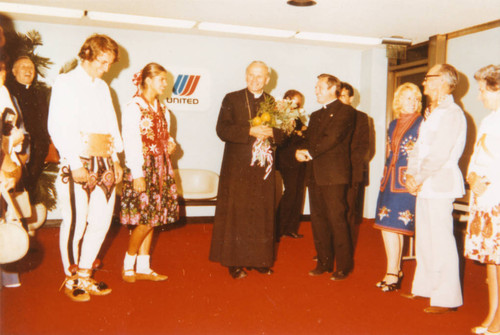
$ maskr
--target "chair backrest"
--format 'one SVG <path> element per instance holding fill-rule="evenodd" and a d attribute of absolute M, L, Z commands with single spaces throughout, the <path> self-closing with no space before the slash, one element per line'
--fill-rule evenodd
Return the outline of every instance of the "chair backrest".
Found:
<path fill-rule="evenodd" d="M 178 191 L 180 196 L 187 200 L 192 199 L 212 199 L 216 197 L 218 188 L 219 175 L 212 171 L 200 169 L 179 169 L 175 170 L 176 180 Z"/>

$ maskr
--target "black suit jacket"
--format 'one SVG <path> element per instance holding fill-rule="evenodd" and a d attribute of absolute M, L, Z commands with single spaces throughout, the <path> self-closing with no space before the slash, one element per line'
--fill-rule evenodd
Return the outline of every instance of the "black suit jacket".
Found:
<path fill-rule="evenodd" d="M 356 110 L 356 124 L 352 139 L 351 146 L 352 181 L 353 184 L 358 183 L 368 183 L 368 169 L 370 145 L 370 131 L 368 115 L 360 111 Z"/>
<path fill-rule="evenodd" d="M 306 142 L 305 147 L 309 152 L 313 158 L 308 164 L 308 180 L 312 180 L 318 185 L 326 185 L 349 184 L 351 180 L 351 171 L 350 146 L 356 122 L 356 110 L 337 99 L 325 107 L 312 113 L 306 135 Z"/>

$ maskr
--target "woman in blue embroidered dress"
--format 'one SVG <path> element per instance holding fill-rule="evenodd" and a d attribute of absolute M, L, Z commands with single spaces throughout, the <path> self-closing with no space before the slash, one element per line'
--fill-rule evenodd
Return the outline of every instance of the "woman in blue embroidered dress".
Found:
<path fill-rule="evenodd" d="M 175 142 L 169 134 L 169 112 L 159 100 L 159 96 L 164 93 L 167 86 L 167 72 L 160 64 L 150 63 L 134 76 L 134 82 L 138 88 L 137 92 L 125 109 L 122 120 L 124 145 L 127 169 L 124 177 L 121 207 L 121 223 L 136 226 L 130 237 L 128 249 L 125 256 L 122 277 L 125 282 L 134 282 L 138 280 L 164 281 L 168 276 L 158 274 L 150 268 L 150 250 L 154 227 L 175 222 L 178 217 L 177 189 L 175 183 L 170 157 L 176 146 Z"/>
<path fill-rule="evenodd" d="M 414 235 L 415 196 L 411 195 L 405 187 L 405 176 L 408 160 L 408 155 L 417 140 L 418 132 L 422 118 L 420 114 L 422 94 L 417 86 L 411 83 L 404 83 L 397 88 L 393 102 L 393 111 L 395 119 L 389 124 L 386 154 L 386 161 L 377 204 L 377 211 L 374 227 L 381 230 L 387 258 L 387 269 L 383 280 L 375 285 L 385 292 L 393 291 L 399 288 L 402 279 L 401 260 L 404 239 L 404 235 Z"/>

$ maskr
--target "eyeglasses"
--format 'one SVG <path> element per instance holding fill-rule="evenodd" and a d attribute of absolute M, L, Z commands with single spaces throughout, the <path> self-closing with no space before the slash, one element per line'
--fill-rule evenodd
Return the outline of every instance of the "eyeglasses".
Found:
<path fill-rule="evenodd" d="M 430 78 L 435 77 L 439 77 L 442 75 L 440 74 L 436 74 L 434 75 L 425 75 L 423 82 L 424 80 L 424 82 L 428 80 Z"/>

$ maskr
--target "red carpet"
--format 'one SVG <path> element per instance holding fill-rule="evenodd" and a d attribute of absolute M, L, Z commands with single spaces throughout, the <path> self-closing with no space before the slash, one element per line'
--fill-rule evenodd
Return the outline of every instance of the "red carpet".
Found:
<path fill-rule="evenodd" d="M 63 293 L 58 291 L 64 277 L 59 255 L 58 228 L 41 228 L 32 244 L 32 250 L 23 261 L 22 286 L 18 288 L 5 288 L 1 290 L 0 334 L 222 334 L 469 334 L 471 327 L 479 324 L 487 312 L 487 291 L 484 267 L 469 261 L 465 261 L 464 282 L 464 305 L 456 312 L 443 315 L 427 315 L 421 310 L 429 304 L 425 301 L 412 301 L 402 298 L 398 292 L 383 293 L 373 285 L 384 275 L 385 257 L 380 233 L 366 222 L 361 225 L 355 260 L 355 270 L 347 280 L 339 282 L 330 281 L 327 275 L 312 278 L 306 273 L 316 265 L 311 258 L 315 255 L 309 223 L 303 223 L 301 229 L 305 239 L 295 240 L 286 238 L 281 241 L 273 276 L 249 272 L 247 279 L 233 280 L 221 265 L 207 261 L 212 226 L 208 224 L 191 224 L 169 231 L 160 232 L 154 246 L 152 266 L 156 271 L 169 275 L 169 281 L 158 283 L 148 282 L 126 283 L 121 280 L 121 267 L 128 239 L 127 228 L 112 226 L 103 251 L 103 268 L 96 273 L 96 278 L 109 284 L 113 291 L 109 296 L 97 297 L 86 303 L 71 302 Z M 415 265 L 415 261 L 406 261 L 403 269 L 405 274 L 402 291 L 409 292 Z"/>

